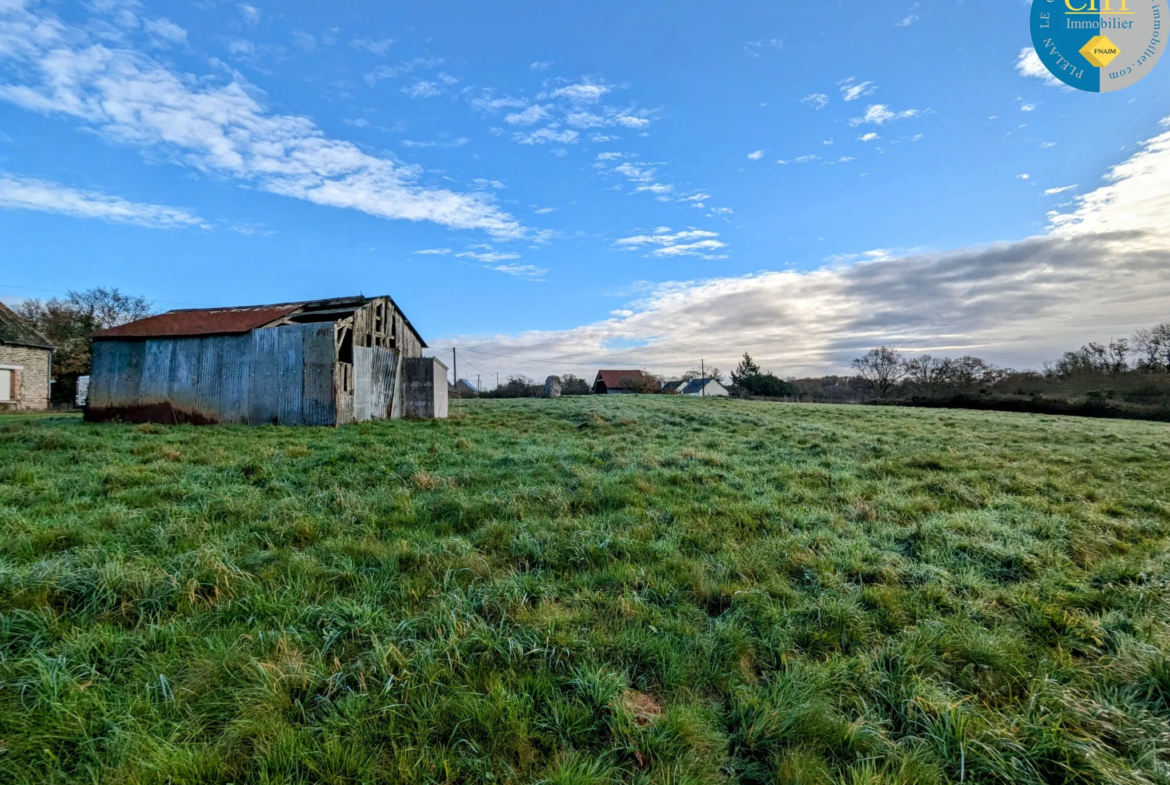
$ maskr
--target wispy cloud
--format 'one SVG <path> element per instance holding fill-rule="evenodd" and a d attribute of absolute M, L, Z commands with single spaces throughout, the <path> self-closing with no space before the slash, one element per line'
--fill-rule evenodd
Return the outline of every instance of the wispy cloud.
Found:
<path fill-rule="evenodd" d="M 637 235 L 617 240 L 615 246 L 627 250 L 651 249 L 649 255 L 664 258 L 683 256 L 693 256 L 709 259 L 723 259 L 727 256 L 715 253 L 728 246 L 724 243 L 718 240 L 719 234 L 711 231 L 691 229 L 674 233 L 667 227 L 660 227 L 652 234 Z"/>
<path fill-rule="evenodd" d="M 868 81 L 857 83 L 854 77 L 849 77 L 842 80 L 837 83 L 842 95 L 842 99 L 847 102 L 850 102 L 873 94 L 877 89 L 874 82 Z"/>
<path fill-rule="evenodd" d="M 867 142 L 874 141 L 880 139 L 880 137 L 877 133 L 873 132 L 869 132 L 859 136 L 858 139 L 863 142 Z"/>
<path fill-rule="evenodd" d="M 537 71 L 543 71 L 547 70 L 551 67 L 552 63 L 548 61 L 535 61 L 529 65 L 530 70 Z"/>
<path fill-rule="evenodd" d="M 775 38 L 770 39 L 753 41 L 744 44 L 744 52 L 751 57 L 756 58 L 766 51 L 778 51 L 783 48 L 783 44 L 782 40 Z"/>
<path fill-rule="evenodd" d="M 817 110 L 823 109 L 829 102 L 829 98 L 826 94 L 820 93 L 815 93 L 804 97 L 799 101 L 802 103 L 808 104 Z"/>
<path fill-rule="evenodd" d="M 506 123 L 514 125 L 531 125 L 549 118 L 550 116 L 549 107 L 534 104 L 519 112 L 509 114 L 503 119 Z"/>
<path fill-rule="evenodd" d="M 75 189 L 58 183 L 32 178 L 26 178 L 0 172 L 0 208 L 53 213 L 79 218 L 97 219 L 140 226 L 155 229 L 174 229 L 206 225 L 201 218 L 185 210 L 161 205 L 135 202 L 93 191 Z"/>
<path fill-rule="evenodd" d="M 239 4 L 238 9 L 245 22 L 250 25 L 254 25 L 258 24 L 261 18 L 261 11 L 254 6 L 249 4 Z"/>
<path fill-rule="evenodd" d="M 1045 196 L 1060 194 L 1074 189 L 1078 187 L 1076 184 L 1066 186 L 1050 188 L 1044 191 Z"/>
<path fill-rule="evenodd" d="M 365 38 L 352 40 L 349 45 L 352 47 L 382 57 L 386 56 L 389 52 L 391 48 L 397 41 L 392 38 L 385 38 L 376 40 Z"/>
<path fill-rule="evenodd" d="M 919 15 L 916 12 L 920 5 L 921 4 L 915 3 L 909 9 L 906 16 L 901 21 L 895 24 L 898 27 L 908 27 L 920 19 Z"/>
<path fill-rule="evenodd" d="M 519 237 L 526 233 L 519 223 L 482 193 L 464 194 L 422 183 L 423 170 L 366 152 L 351 142 L 330 138 L 307 117 L 274 113 L 263 105 L 255 89 L 236 74 L 226 81 L 180 75 L 141 53 L 111 48 L 44 12 L 36 13 L 11 4 L 0 10 L 0 40 L 20 40 L 20 45 L 0 47 L 8 81 L 0 87 L 0 99 L 27 110 L 71 120 L 117 144 L 137 147 L 179 165 L 231 179 L 249 187 L 326 206 L 357 210 L 379 218 L 429 221 L 453 228 L 482 230 L 499 237 Z"/>
<path fill-rule="evenodd" d="M 848 122 L 850 126 L 855 127 L 864 124 L 882 125 L 897 120 L 917 117 L 921 114 L 920 110 L 912 109 L 896 112 L 890 109 L 886 104 L 875 104 L 867 107 L 865 114 L 860 117 L 851 118 Z"/>
<path fill-rule="evenodd" d="M 748 154 L 747 157 L 750 160 L 761 160 L 764 155 L 764 150 L 760 149 Z"/>
<path fill-rule="evenodd" d="M 548 274 L 549 270 L 532 265 L 502 264 L 489 267 L 491 270 L 513 276 L 526 278 L 530 280 L 539 280 Z"/>
<path fill-rule="evenodd" d="M 147 19 L 143 22 L 144 32 L 154 40 L 156 44 L 162 45 L 173 44 L 185 44 L 187 40 L 187 31 L 180 26 L 165 18 Z"/>
<path fill-rule="evenodd" d="M 1045 85 L 1070 90 L 1072 89 L 1055 77 L 1044 65 L 1035 49 L 1031 47 L 1024 47 L 1020 52 L 1015 63 L 1015 67 L 1022 77 L 1040 79 Z"/>
<path fill-rule="evenodd" d="M 412 253 L 418 255 L 449 255 L 452 251 L 448 248 L 439 248 L 435 249 L 426 249 L 418 250 Z"/>

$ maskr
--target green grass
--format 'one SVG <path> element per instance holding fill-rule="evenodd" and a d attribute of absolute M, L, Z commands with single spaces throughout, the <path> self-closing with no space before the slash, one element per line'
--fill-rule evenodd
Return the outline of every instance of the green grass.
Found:
<path fill-rule="evenodd" d="M 0 781 L 8 783 L 671 783 L 1170 783 L 1170 425 L 958 411 L 785 405 L 661 397 L 461 402 L 445 422 L 387 422 L 333 429 L 87 425 L 70 418 L 0 418 Z"/>

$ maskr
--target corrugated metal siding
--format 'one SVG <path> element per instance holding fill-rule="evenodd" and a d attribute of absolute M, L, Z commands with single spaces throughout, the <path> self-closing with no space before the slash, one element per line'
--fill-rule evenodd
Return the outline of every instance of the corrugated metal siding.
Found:
<path fill-rule="evenodd" d="M 93 419 L 161 420 L 169 422 L 332 425 L 335 421 L 333 390 L 333 324 L 304 324 L 262 329 L 245 335 L 136 341 L 104 340 L 95 342 L 89 416 Z"/>
<path fill-rule="evenodd" d="M 380 347 L 354 347 L 354 420 L 360 422 L 376 419 L 388 418 L 392 414 L 398 377 L 397 371 L 398 357 L 394 351 Z"/>

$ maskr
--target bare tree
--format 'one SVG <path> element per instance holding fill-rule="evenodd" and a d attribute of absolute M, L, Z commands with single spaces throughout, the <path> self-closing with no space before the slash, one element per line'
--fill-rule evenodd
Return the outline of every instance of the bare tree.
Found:
<path fill-rule="evenodd" d="M 1151 328 L 1137 331 L 1133 339 L 1133 346 L 1139 356 L 1137 364 L 1139 369 L 1149 371 L 1170 370 L 1170 323 L 1163 323 Z"/>
<path fill-rule="evenodd" d="M 116 288 L 101 287 L 81 292 L 71 290 L 66 298 L 45 300 L 31 299 L 23 301 L 17 310 L 57 347 L 54 357 L 54 373 L 68 377 L 88 373 L 91 360 L 91 337 L 94 332 L 116 326 L 148 316 L 153 313 L 152 304 L 143 297 L 123 294 Z"/>
<path fill-rule="evenodd" d="M 895 348 L 883 346 L 871 350 L 861 357 L 853 360 L 851 364 L 856 370 L 859 377 L 867 381 L 879 397 L 886 397 L 890 392 L 906 374 L 904 357 Z"/>
<path fill-rule="evenodd" d="M 922 389 L 929 391 L 936 391 L 944 387 L 950 382 L 953 371 L 953 361 L 944 357 L 935 357 L 929 354 L 924 354 L 919 357 L 904 361 L 904 368 L 906 381 Z"/>

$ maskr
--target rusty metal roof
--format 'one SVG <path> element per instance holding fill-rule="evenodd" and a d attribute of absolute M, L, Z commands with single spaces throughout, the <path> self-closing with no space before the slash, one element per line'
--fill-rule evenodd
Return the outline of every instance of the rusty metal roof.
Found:
<path fill-rule="evenodd" d="M 51 350 L 56 347 L 38 332 L 31 324 L 2 303 L 0 303 L 0 344 L 16 345 Z"/>
<path fill-rule="evenodd" d="M 245 333 L 288 315 L 305 306 L 305 302 L 223 308 L 174 310 L 155 316 L 149 317 L 95 333 L 94 339 L 117 338 L 183 337 L 204 335 Z"/>
<path fill-rule="evenodd" d="M 642 370 L 633 369 L 635 370 L 599 370 L 598 377 L 603 381 L 607 388 L 621 388 L 623 385 L 623 379 L 627 379 L 639 381 L 647 376 Z"/>
<path fill-rule="evenodd" d="M 94 339 L 133 339 L 183 337 L 210 335 L 241 334 L 264 326 L 288 316 L 338 309 L 337 320 L 345 317 L 344 309 L 356 310 L 379 297 L 356 296 L 310 301 L 263 305 L 216 308 L 174 310 L 95 333 Z M 423 348 L 428 347 L 424 340 L 392 298 L 384 296 L 402 317 L 407 327 L 415 334 Z"/>

